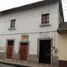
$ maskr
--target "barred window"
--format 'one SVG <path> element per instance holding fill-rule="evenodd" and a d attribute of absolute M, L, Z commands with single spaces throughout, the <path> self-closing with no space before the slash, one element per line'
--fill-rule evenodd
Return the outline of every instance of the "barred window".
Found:
<path fill-rule="evenodd" d="M 49 14 L 42 14 L 42 24 L 49 24 Z"/>
<path fill-rule="evenodd" d="M 10 28 L 15 28 L 15 25 L 16 19 L 12 19 L 11 22 Z"/>

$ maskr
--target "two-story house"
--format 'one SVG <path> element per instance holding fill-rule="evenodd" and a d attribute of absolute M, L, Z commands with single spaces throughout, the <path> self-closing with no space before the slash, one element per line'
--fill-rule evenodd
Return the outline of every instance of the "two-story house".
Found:
<path fill-rule="evenodd" d="M 64 31 L 66 31 L 64 27 L 63 31 L 62 28 L 64 24 L 63 22 L 64 22 L 62 7 L 61 0 L 43 0 L 45 1 L 34 2 L 36 3 L 29 4 L 15 8 L 2 11 L 1 13 L 0 11 L 0 60 L 8 60 L 10 59 L 11 61 L 14 60 L 30 62 L 35 63 L 53 64 L 55 64 L 59 61 L 60 61 L 60 65 L 62 61 L 65 60 L 67 61 L 66 51 L 67 49 L 67 37 Z"/>

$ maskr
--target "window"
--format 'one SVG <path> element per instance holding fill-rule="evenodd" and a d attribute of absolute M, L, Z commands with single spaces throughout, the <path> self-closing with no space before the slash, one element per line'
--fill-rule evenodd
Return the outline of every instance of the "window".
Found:
<path fill-rule="evenodd" d="M 15 25 L 16 19 L 12 19 L 11 21 L 10 28 L 15 28 Z"/>
<path fill-rule="evenodd" d="M 49 24 L 49 14 L 42 14 L 42 24 Z"/>
<path fill-rule="evenodd" d="M 8 45 L 13 45 L 14 44 L 14 40 L 8 40 Z"/>

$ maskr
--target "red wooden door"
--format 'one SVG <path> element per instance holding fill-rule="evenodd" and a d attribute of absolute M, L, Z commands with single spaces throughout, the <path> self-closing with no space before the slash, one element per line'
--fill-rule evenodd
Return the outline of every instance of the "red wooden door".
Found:
<path fill-rule="evenodd" d="M 8 59 L 12 59 L 13 50 L 13 46 L 14 42 L 13 40 L 8 40 L 7 48 L 7 52 L 6 57 Z"/>
<path fill-rule="evenodd" d="M 27 56 L 28 48 L 28 43 L 21 43 L 20 50 L 20 60 L 27 60 Z"/>

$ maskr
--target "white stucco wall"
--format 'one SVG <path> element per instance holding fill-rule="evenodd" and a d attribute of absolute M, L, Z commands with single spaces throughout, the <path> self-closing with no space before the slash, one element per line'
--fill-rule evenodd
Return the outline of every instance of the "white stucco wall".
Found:
<path fill-rule="evenodd" d="M 0 35 L 0 47 L 3 47 L 3 49 L 0 49 L 0 52 L 5 52 L 7 47 L 7 40 L 15 40 L 14 45 L 15 43 L 14 48 L 15 53 L 18 52 L 19 44 L 21 40 L 21 36 L 19 35 Z"/>
<path fill-rule="evenodd" d="M 18 53 L 20 48 L 19 49 L 20 45 L 20 41 L 23 41 L 21 39 L 21 35 L 23 34 L 18 34 L 20 35 L 0 35 L 0 52 L 5 52 L 7 49 L 7 40 L 14 40 L 14 47 L 13 51 L 14 53 Z M 29 34 L 29 45 L 28 46 L 29 50 L 29 54 L 37 54 L 37 45 L 39 44 L 37 44 L 39 36 L 39 34 Z"/>
<path fill-rule="evenodd" d="M 52 39 L 52 42 L 51 47 L 54 46 L 57 48 L 56 34 L 56 32 L 48 32 L 46 33 L 41 33 L 27 34 L 28 36 L 29 34 L 29 42 L 28 47 L 29 51 L 28 49 L 28 54 L 32 54 L 37 55 L 39 51 L 39 39 Z M 0 52 L 6 52 L 7 48 L 7 40 L 14 40 L 14 46 L 13 53 L 17 53 L 16 54 L 18 53 L 20 48 L 19 49 L 20 45 L 20 41 L 23 41 L 21 39 L 21 35 L 25 35 L 23 34 L 19 34 L 17 35 L 0 35 Z"/>
<path fill-rule="evenodd" d="M 58 27 L 58 12 L 59 14 L 58 9 L 58 3 L 54 4 L 56 3 L 53 4 L 44 6 L 33 9 L 28 10 L 19 12 L 6 15 L 0 17 L 0 34 L 5 34 L 10 33 L 8 34 L 15 33 L 23 33 L 26 32 L 24 33 L 29 32 L 38 32 L 49 31 L 53 31 L 57 29 Z M 50 26 L 41 28 L 40 26 L 41 24 L 41 16 L 42 14 L 46 14 L 47 13 L 51 14 L 49 16 L 49 20 Z M 10 23 L 11 19 L 16 19 L 16 30 L 12 31 L 8 30 L 10 27 Z"/>
<path fill-rule="evenodd" d="M 17 53 L 18 53 L 19 49 L 18 50 L 19 46 L 19 42 L 21 41 L 21 38 L 22 33 L 28 33 L 29 36 L 29 42 L 30 40 L 29 45 L 29 54 L 37 54 L 38 42 L 38 38 L 40 38 L 40 34 L 38 33 L 39 34 L 35 33 L 35 32 L 45 32 L 50 31 L 48 32 L 52 31 L 56 31 L 58 27 L 58 20 L 59 22 L 58 17 L 59 17 L 58 14 L 59 16 L 58 12 L 59 14 L 58 7 L 58 3 L 53 3 L 55 4 L 48 5 L 41 7 L 36 8 L 25 11 L 23 11 L 19 12 L 6 15 L 0 17 L 0 47 L 3 47 L 2 51 L 0 48 L 1 53 L 2 52 L 3 52 L 7 49 L 5 48 L 7 44 L 6 43 L 8 39 L 15 39 L 14 52 Z M 50 17 L 49 20 L 50 26 L 40 27 L 41 23 L 41 16 L 42 14 L 46 14 L 47 13 L 51 14 L 48 16 Z M 16 19 L 16 30 L 10 31 L 12 30 L 8 30 L 10 27 L 10 23 L 11 19 Z M 55 44 L 55 43 L 54 39 L 54 34 L 49 34 L 53 36 L 53 37 L 51 37 L 49 38 L 53 38 L 53 44 Z M 29 34 L 31 32 L 32 32 L 36 34 Z M 17 34 L 17 33 L 21 33 L 21 34 Z M 11 35 L 12 33 L 14 35 Z M 9 33 L 10 35 L 8 35 Z"/>

